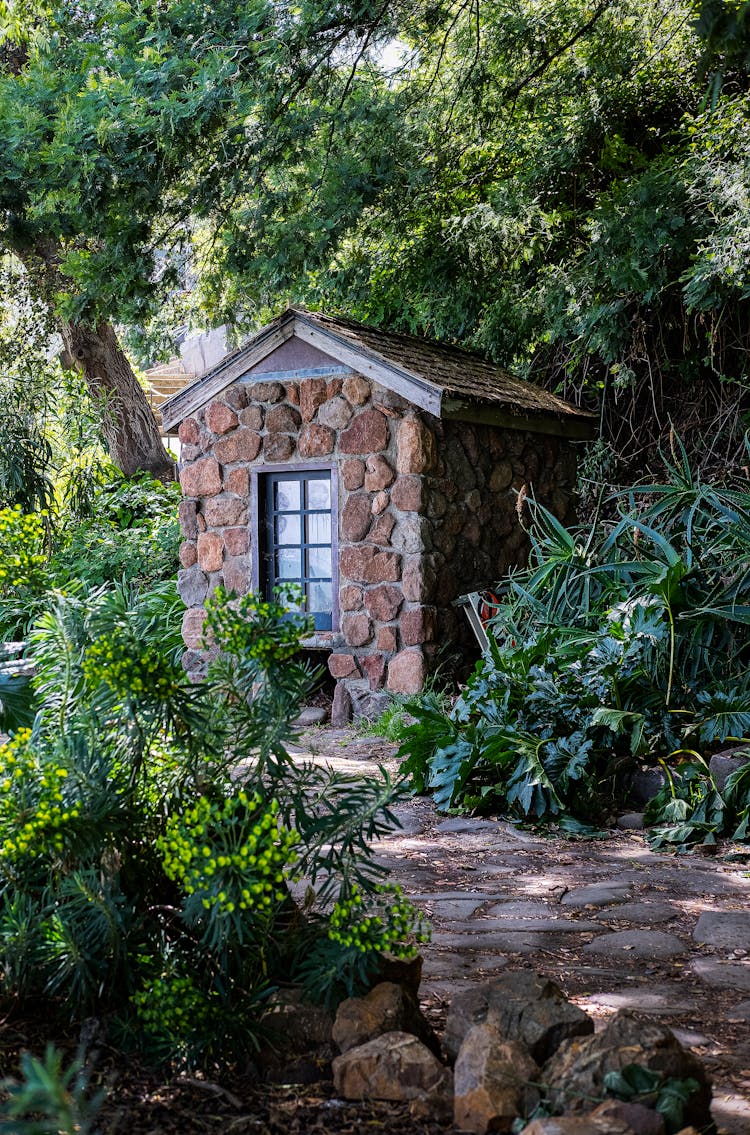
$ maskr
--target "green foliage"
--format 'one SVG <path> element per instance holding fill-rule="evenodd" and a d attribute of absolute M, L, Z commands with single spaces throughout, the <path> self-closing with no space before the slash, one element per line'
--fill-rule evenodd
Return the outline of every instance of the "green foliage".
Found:
<path fill-rule="evenodd" d="M 750 626 L 750 494 L 745 480 L 726 486 L 705 484 L 693 475 L 677 442 L 668 484 L 641 487 L 624 502 L 620 519 L 593 531 L 569 533 L 543 508 L 532 503 L 533 566 L 511 578 L 508 594 L 490 625 L 491 645 L 449 714 L 424 707 L 402 745 L 403 766 L 417 791 L 432 790 L 439 807 L 506 811 L 521 818 L 548 819 L 569 815 L 586 822 L 604 816 L 624 794 L 633 771 L 643 762 L 679 762 L 679 750 L 694 749 L 706 756 L 729 740 L 748 740 Z M 716 829 L 715 810 L 702 816 L 707 828 Z M 738 825 L 744 812 L 738 803 L 733 814 Z"/>
<path fill-rule="evenodd" d="M 58 596 L 29 636 L 39 710 L 31 728 L 19 729 L 0 750 L 0 997 L 7 1006 L 43 996 L 52 1016 L 75 1021 L 93 1010 L 117 1018 L 122 1036 L 138 1041 L 153 1057 L 179 1064 L 239 1058 L 258 1041 L 265 1001 L 276 983 L 296 978 L 305 959 L 309 976 L 333 964 L 339 977 L 338 994 L 374 970 L 378 949 L 414 950 L 417 932 L 400 897 L 389 901 L 378 888 L 383 870 L 369 861 L 368 842 L 394 825 L 391 803 L 399 794 L 391 783 L 347 777 L 296 762 L 288 755 L 289 724 L 314 676 L 294 659 L 307 618 L 253 596 L 238 602 L 219 593 L 210 607 L 208 630 L 219 649 L 205 683 L 191 683 L 179 664 L 181 608 L 170 582 L 146 593 L 122 585 Z M 337 941 L 330 913 L 356 901 L 357 948 Z M 299 910 L 291 897 L 290 885 L 306 881 L 315 900 Z M 315 982 L 319 997 L 330 992 L 325 983 Z"/>
<path fill-rule="evenodd" d="M 177 514 L 179 488 L 175 483 L 164 484 L 151 478 L 147 473 L 129 479 L 119 476 L 92 487 L 86 499 L 85 509 L 88 515 L 74 525 L 64 527 L 60 533 L 50 567 L 56 586 L 65 587 L 68 581 L 80 579 L 95 587 L 119 579 L 146 589 L 174 576 L 177 570 L 180 529 Z"/>
<path fill-rule="evenodd" d="M 50 1044 L 46 1049 L 43 1061 L 25 1051 L 21 1057 L 21 1081 L 5 1079 L 1 1085 L 8 1094 L 7 1100 L 0 1108 L 0 1131 L 9 1135 L 96 1135 L 95 1126 L 104 1093 L 90 1094 L 87 1074 L 82 1061 L 77 1060 L 64 1068 L 62 1054 Z"/>
<path fill-rule="evenodd" d="M 419 695 L 394 695 L 380 717 L 367 724 L 366 730 L 369 734 L 383 737 L 390 741 L 402 741 L 409 724 L 417 713 L 422 714 L 427 708 L 440 714 L 449 708 L 449 696 L 435 688 L 428 687 Z"/>
<path fill-rule="evenodd" d="M 630 1064 L 617 1071 L 610 1072 L 605 1075 L 603 1085 L 608 1094 L 618 1099 L 636 1103 L 640 1102 L 653 1107 L 656 1112 L 663 1116 L 666 1129 L 672 1135 L 683 1127 L 683 1114 L 691 1095 L 699 1089 L 699 1083 L 692 1079 L 678 1080 L 672 1077 L 665 1078 L 662 1073 L 637 1064 Z"/>

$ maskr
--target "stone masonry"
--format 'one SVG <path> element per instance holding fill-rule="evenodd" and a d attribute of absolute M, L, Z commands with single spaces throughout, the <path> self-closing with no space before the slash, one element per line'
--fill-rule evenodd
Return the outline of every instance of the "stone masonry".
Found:
<path fill-rule="evenodd" d="M 558 437 L 434 417 L 383 387 L 355 373 L 342 377 L 311 377 L 288 383 L 258 380 L 236 382 L 180 425 L 183 541 L 178 588 L 187 608 L 184 617 L 185 667 L 199 673 L 205 656 L 201 640 L 205 597 L 219 584 L 240 595 L 252 587 L 254 557 L 258 556 L 258 518 L 252 514 L 251 468 L 272 470 L 282 464 L 331 467 L 338 482 L 338 535 L 339 611 L 334 613 L 334 630 L 317 636 L 316 646 L 329 649 L 328 666 L 337 683 L 337 713 L 345 715 L 351 698 L 357 708 L 378 690 L 409 694 L 419 691 L 442 643 L 467 644 L 466 618 L 451 605 L 458 595 L 501 579 L 512 565 L 525 563 L 529 543 L 516 511 L 523 486 L 563 520 L 569 516 L 575 473 L 574 449 Z"/>

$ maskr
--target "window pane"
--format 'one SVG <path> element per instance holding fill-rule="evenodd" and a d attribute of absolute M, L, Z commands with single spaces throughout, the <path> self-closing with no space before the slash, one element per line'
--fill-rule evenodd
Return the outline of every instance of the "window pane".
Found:
<path fill-rule="evenodd" d="M 307 516 L 307 541 L 312 544 L 330 544 L 331 540 L 331 517 L 330 513 L 314 513 Z"/>
<path fill-rule="evenodd" d="M 307 488 L 307 507 L 317 509 L 330 509 L 330 477 L 324 479 L 311 479 L 306 482 Z"/>
<path fill-rule="evenodd" d="M 309 583 L 308 590 L 308 609 L 311 613 L 320 612 L 330 612 L 332 609 L 332 586 L 330 582 L 322 583 Z"/>
<path fill-rule="evenodd" d="M 278 516 L 276 520 L 277 542 L 281 545 L 299 545 L 301 541 L 301 519 L 300 515 L 290 514 L 283 514 Z"/>
<path fill-rule="evenodd" d="M 300 483 L 294 479 L 289 481 L 278 481 L 276 488 L 276 508 L 282 511 L 288 511 L 300 508 Z"/>
<path fill-rule="evenodd" d="M 308 548 L 308 575 L 312 578 L 316 579 L 325 578 L 331 578 L 331 547 Z"/>
<path fill-rule="evenodd" d="M 301 554 L 299 549 L 295 548 L 281 548 L 277 554 L 277 575 L 279 579 L 300 579 L 302 574 L 301 571 Z"/>

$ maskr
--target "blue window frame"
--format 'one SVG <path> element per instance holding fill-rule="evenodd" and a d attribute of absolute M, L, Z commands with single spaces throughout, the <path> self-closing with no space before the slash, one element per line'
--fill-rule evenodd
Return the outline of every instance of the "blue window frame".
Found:
<path fill-rule="evenodd" d="M 275 586 L 286 583 L 296 583 L 302 591 L 306 611 L 312 615 L 316 630 L 331 630 L 333 625 L 334 559 L 335 536 L 331 470 L 285 471 L 263 473 L 259 497 L 263 501 L 264 521 L 262 526 L 264 537 L 262 588 L 268 597 L 272 595 Z"/>

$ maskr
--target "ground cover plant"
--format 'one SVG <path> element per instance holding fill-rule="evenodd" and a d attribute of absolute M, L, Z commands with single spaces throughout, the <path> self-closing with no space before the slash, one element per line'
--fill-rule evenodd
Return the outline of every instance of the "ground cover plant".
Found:
<path fill-rule="evenodd" d="M 514 575 L 490 625 L 490 646 L 448 714 L 425 705 L 402 745 L 403 766 L 418 791 L 432 790 L 440 808 L 500 812 L 525 820 L 555 820 L 572 831 L 604 821 L 625 798 L 634 772 L 643 765 L 665 769 L 667 785 L 648 811 L 660 841 L 681 844 L 722 834 L 746 839 L 750 814 L 750 780 L 745 769 L 732 776 L 721 794 L 708 774 L 708 757 L 718 749 L 750 745 L 750 488 L 744 475 L 722 484 L 705 484 L 692 470 L 676 437 L 665 483 L 645 485 L 618 497 L 619 517 L 578 532 L 569 531 L 539 505 L 528 502 L 533 566 Z"/>

